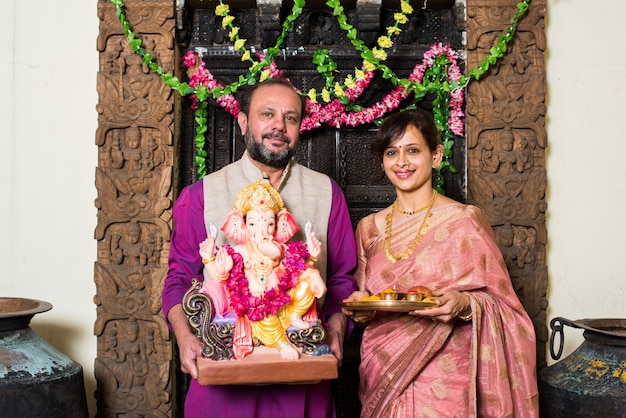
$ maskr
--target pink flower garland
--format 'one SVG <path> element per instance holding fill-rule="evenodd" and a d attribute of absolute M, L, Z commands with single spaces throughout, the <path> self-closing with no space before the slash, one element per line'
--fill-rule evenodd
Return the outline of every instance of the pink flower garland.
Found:
<path fill-rule="evenodd" d="M 267 290 L 259 297 L 252 295 L 249 290 L 249 282 L 245 275 L 243 257 L 229 245 L 224 246 L 233 260 L 233 267 L 226 285 L 230 298 L 230 306 L 238 316 L 247 316 L 250 321 L 259 321 L 270 315 L 276 315 L 281 308 L 292 300 L 288 293 L 297 285 L 300 277 L 305 268 L 305 263 L 309 256 L 306 246 L 301 242 L 291 242 L 286 244 L 286 248 L 283 259 L 278 270 L 278 282 L 277 286 Z"/>
<path fill-rule="evenodd" d="M 204 86 L 208 89 L 212 91 L 217 87 L 223 87 L 215 79 L 209 70 L 205 66 L 203 59 L 198 60 L 194 51 L 188 51 L 183 57 L 183 63 L 188 69 L 198 65 L 198 69 L 197 70 L 190 79 L 189 86 L 192 87 Z M 239 112 L 239 103 L 232 94 L 227 94 L 216 99 L 217 103 L 229 113 L 235 117 Z M 192 97 L 192 109 L 197 110 L 197 98 L 195 94 Z"/>
<path fill-rule="evenodd" d="M 433 45 L 425 54 L 421 64 L 416 66 L 411 74 L 408 78 L 411 81 L 418 83 L 422 82 L 426 70 L 433 67 L 435 60 L 438 56 L 445 56 L 449 64 L 447 71 L 447 77 L 449 82 L 458 82 L 462 75 L 457 63 L 458 55 L 449 45 L 443 45 L 441 42 Z M 455 135 L 462 136 L 464 132 L 464 125 L 462 119 L 464 115 L 462 108 L 464 101 L 464 93 L 463 89 L 459 88 L 450 92 L 450 113 L 448 122 L 449 128 Z"/>
<path fill-rule="evenodd" d="M 345 118 L 348 115 L 353 115 L 354 113 L 347 113 L 345 105 L 341 104 L 339 99 L 335 99 L 325 106 L 318 103 L 313 103 L 308 97 L 306 100 L 306 113 L 302 121 L 301 131 L 306 131 L 321 127 L 323 122 L 338 129 L 342 124 L 350 126 L 355 126 L 363 122 L 352 124 L 346 123 Z M 345 89 L 344 94 L 349 97 L 350 102 L 355 102 L 369 85 L 374 76 L 374 71 L 364 71 L 364 79 L 355 81 L 355 87 Z"/>
<path fill-rule="evenodd" d="M 326 105 L 313 103 L 310 99 L 306 98 L 306 113 L 303 118 L 301 130 L 306 131 L 320 127 L 324 124 L 338 128 L 342 126 L 355 126 L 371 123 L 399 107 L 402 101 L 408 97 L 412 92 L 407 86 L 399 85 L 381 100 L 370 107 L 351 112 L 346 110 L 346 105 L 340 103 L 340 99 L 336 98 Z M 445 56 L 449 64 L 447 70 L 447 77 L 449 82 L 458 82 L 462 75 L 457 64 L 458 54 L 448 45 L 436 43 L 424 55 L 422 63 L 415 66 L 408 80 L 414 83 L 421 84 L 426 71 L 434 66 L 435 60 L 438 56 Z M 193 51 L 189 51 L 183 58 L 184 65 L 188 68 L 198 65 L 198 69 L 192 76 L 189 85 L 195 87 L 202 85 L 211 90 L 221 86 L 206 67 L 202 60 L 198 63 L 196 55 Z M 463 114 L 464 93 L 462 88 L 458 88 L 450 92 L 450 108 L 448 124 L 450 131 L 456 135 L 461 136 L 464 132 Z M 344 94 L 349 97 L 350 102 L 354 103 L 369 85 L 374 76 L 374 71 L 364 71 L 365 79 L 355 81 L 355 87 L 345 89 Z M 234 117 L 239 113 L 239 103 L 231 93 L 218 98 L 216 102 Z M 283 75 L 274 62 L 264 70 L 269 70 L 269 77 L 274 78 Z M 197 97 L 193 95 L 193 108 L 197 109 Z M 258 56 L 263 59 L 262 55 Z"/>

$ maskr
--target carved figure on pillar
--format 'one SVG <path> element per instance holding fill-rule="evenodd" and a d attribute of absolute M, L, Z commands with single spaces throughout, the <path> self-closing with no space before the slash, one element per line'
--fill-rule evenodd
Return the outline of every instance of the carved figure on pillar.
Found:
<path fill-rule="evenodd" d="M 521 226 L 513 226 L 509 221 L 497 229 L 500 247 L 507 265 L 513 270 L 518 269 L 523 269 L 527 266 L 531 267 L 535 264 L 536 258 L 533 252 L 534 241 L 531 233 Z"/>
<path fill-rule="evenodd" d="M 131 54 L 124 57 L 126 70 L 123 76 L 124 100 L 126 102 L 130 102 L 141 99 L 148 99 L 151 89 L 150 81 L 154 80 L 154 75 L 144 72 L 142 58 L 135 54 Z"/>
<path fill-rule="evenodd" d="M 143 266 L 147 265 L 147 261 L 150 254 L 148 246 L 141 242 L 142 231 L 139 222 L 131 222 L 127 224 L 125 238 L 127 239 L 123 242 L 121 235 L 115 234 L 111 235 L 111 250 L 112 260 L 118 264 L 124 263 L 131 267 Z"/>

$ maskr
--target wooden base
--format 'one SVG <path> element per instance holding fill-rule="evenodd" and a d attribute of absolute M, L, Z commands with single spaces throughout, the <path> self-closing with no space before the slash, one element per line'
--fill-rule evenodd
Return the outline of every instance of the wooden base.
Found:
<path fill-rule="evenodd" d="M 292 383 L 311 383 L 323 380 L 337 379 L 338 375 L 336 358 L 331 354 L 319 356 L 302 355 L 296 360 L 284 360 L 276 350 L 265 347 L 255 347 L 253 353 L 240 360 L 225 360 L 215 361 L 201 357 L 197 359 L 198 369 L 198 382 L 202 385 L 264 384 Z"/>

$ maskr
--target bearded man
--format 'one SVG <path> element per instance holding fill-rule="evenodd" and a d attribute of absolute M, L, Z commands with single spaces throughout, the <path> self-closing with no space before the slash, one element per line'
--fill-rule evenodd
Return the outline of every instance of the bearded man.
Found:
<path fill-rule="evenodd" d="M 221 224 L 232 209 L 232 203 L 241 189 L 257 180 L 268 182 L 278 191 L 298 224 L 303 226 L 307 220 L 312 220 L 323 249 L 315 264 L 326 282 L 327 292 L 320 306 L 320 317 L 327 326 L 327 343 L 341 365 L 342 347 L 348 328 L 348 320 L 341 311 L 340 303 L 357 288 L 352 274 L 356 266 L 356 251 L 353 231 L 345 198 L 337 183 L 329 177 L 299 164 L 293 160 L 294 150 L 298 142 L 301 122 L 304 112 L 304 100 L 286 79 L 276 78 L 251 86 L 240 99 L 240 112 L 237 118 L 247 148 L 241 159 L 183 189 L 173 208 L 174 227 L 170 243 L 169 268 L 162 295 L 163 311 L 168 324 L 175 335 L 179 350 L 182 371 L 190 375 L 192 379 L 185 401 L 185 417 L 278 418 L 335 418 L 335 410 L 330 381 L 323 381 L 315 384 L 247 386 L 202 386 L 197 383 L 198 370 L 196 360 L 202 349 L 201 341 L 194 335 L 181 304 L 185 292 L 191 287 L 193 278 L 202 278 L 203 263 L 197 246 L 207 238 L 209 224 Z M 229 242 L 221 233 L 217 239 L 218 246 Z M 304 236 L 299 232 L 292 239 L 303 240 Z"/>

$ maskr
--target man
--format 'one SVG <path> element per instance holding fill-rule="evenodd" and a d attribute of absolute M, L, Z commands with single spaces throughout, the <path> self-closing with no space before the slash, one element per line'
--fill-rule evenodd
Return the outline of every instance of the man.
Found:
<path fill-rule="evenodd" d="M 171 238 L 169 269 L 163 292 L 163 310 L 178 343 L 182 371 L 191 375 L 192 380 L 185 404 L 185 417 L 279 418 L 322 418 L 335 416 L 330 381 L 304 385 L 239 386 L 202 386 L 198 384 L 196 358 L 201 352 L 201 342 L 192 332 L 181 304 L 184 293 L 190 288 L 192 279 L 202 277 L 203 263 L 198 251 L 199 244 L 206 239 L 208 224 L 221 225 L 232 207 L 236 194 L 244 187 L 257 180 L 267 181 L 280 193 L 286 206 L 301 227 L 310 219 L 323 248 L 316 264 L 326 281 L 327 292 L 320 314 L 327 324 L 328 345 L 341 364 L 342 347 L 347 327 L 347 318 L 341 313 L 340 302 L 356 289 L 352 273 L 356 265 L 355 242 L 345 198 L 337 184 L 327 176 L 297 164 L 292 158 L 299 136 L 300 124 L 304 111 L 304 100 L 285 79 L 270 79 L 251 87 L 240 101 L 241 111 L 237 119 L 246 144 L 246 151 L 241 159 L 187 187 L 182 191 L 173 209 L 174 229 Z M 302 240 L 304 235 L 300 231 L 293 239 Z M 225 242 L 221 233 L 218 237 L 218 246 Z"/>

